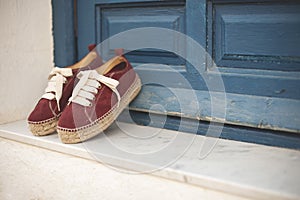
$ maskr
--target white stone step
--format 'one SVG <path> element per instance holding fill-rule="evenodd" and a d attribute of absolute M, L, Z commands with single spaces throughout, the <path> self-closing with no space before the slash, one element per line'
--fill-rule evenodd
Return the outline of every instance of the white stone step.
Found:
<path fill-rule="evenodd" d="M 56 134 L 43 137 L 32 136 L 27 127 L 26 120 L 6 124 L 0 125 L 0 135 L 2 138 L 1 155 L 12 165 L 5 168 L 3 163 L 0 171 L 14 171 L 13 162 L 8 156 L 17 152 L 19 147 L 25 151 L 24 156 L 30 156 L 34 152 L 21 145 L 9 144 L 8 139 L 60 152 L 56 164 L 55 156 L 52 152 L 41 149 L 38 151 L 47 152 L 53 157 L 42 165 L 51 171 L 52 167 L 55 173 L 59 169 L 68 177 L 73 174 L 72 169 L 72 160 L 69 155 L 80 157 L 78 161 L 84 163 L 88 162 L 93 163 L 94 169 L 102 170 L 105 166 L 115 173 L 124 172 L 123 176 L 135 178 L 140 177 L 146 181 L 152 175 L 178 181 L 186 187 L 199 189 L 211 192 L 216 195 L 209 199 L 227 198 L 276 199 L 300 199 L 300 151 L 286 149 L 219 139 L 209 139 L 202 136 L 167 130 L 122 123 L 114 124 L 103 134 L 81 144 L 62 144 Z M 89 181 L 96 180 L 94 184 L 100 184 L 102 177 L 99 173 L 94 175 L 90 172 L 78 171 L 84 178 L 88 173 Z M 210 144 L 215 144 L 209 154 L 205 157 L 199 157 L 199 152 L 211 148 Z M 28 168 L 22 175 L 17 171 L 16 176 L 34 176 Z M 105 180 L 108 185 L 112 183 L 117 184 L 107 176 Z M 47 159 L 46 153 L 40 154 L 39 160 Z M 15 149 L 5 150 L 3 142 Z M 34 154 L 31 162 L 39 167 L 40 163 L 35 161 Z M 2 173 L 1 180 L 11 178 Z M 177 193 L 176 188 L 172 186 L 168 189 Z M 43 179 L 43 174 L 38 174 L 37 180 Z M 166 184 L 180 184 L 177 182 L 171 181 Z M 95 188 L 92 181 L 87 184 Z M 60 162 L 65 163 L 66 167 L 61 166 Z M 120 182 L 127 182 L 120 177 Z M 6 186 L 5 181 L 1 181 L 2 185 Z M 160 178 L 154 180 L 168 181 Z M 97 162 L 86 161 L 86 159 L 92 160 Z M 55 177 L 59 180 L 64 177 Z M 141 182 L 137 182 L 137 188 Z M 58 187 L 61 182 L 57 181 Z M 208 145 L 201 148 L 203 144 Z M 130 174 L 141 174 L 136 176 Z"/>

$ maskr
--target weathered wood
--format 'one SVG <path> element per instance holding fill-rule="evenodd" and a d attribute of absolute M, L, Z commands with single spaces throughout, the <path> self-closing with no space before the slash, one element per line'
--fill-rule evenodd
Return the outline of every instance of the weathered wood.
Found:
<path fill-rule="evenodd" d="M 123 4 L 115 6 L 107 5 L 96 5 L 96 11 L 97 19 L 96 28 L 97 44 L 116 34 L 135 28 L 154 27 L 166 28 L 180 32 L 185 33 L 185 10 L 183 2 L 171 2 L 165 3 L 158 2 L 150 4 L 146 3 L 140 4 L 131 3 L 130 6 Z M 128 40 L 124 40 L 117 43 L 109 42 L 107 47 L 103 47 L 110 52 L 110 56 L 114 56 L 114 49 L 122 46 L 126 52 L 132 51 L 127 54 L 131 59 L 131 61 L 136 62 L 140 61 L 144 63 L 148 63 L 150 62 L 172 64 L 180 65 L 186 62 L 173 53 L 158 49 L 141 49 L 133 51 L 132 47 L 133 41 Z M 160 42 L 162 46 L 174 46 L 174 48 L 182 48 L 176 37 L 171 40 L 170 39 L 166 40 L 164 36 L 158 35 L 156 42 Z M 143 35 L 139 35 L 136 37 L 144 37 Z M 166 35 L 166 37 L 172 37 L 172 35 Z"/>
<path fill-rule="evenodd" d="M 69 0 L 52 0 L 53 14 L 53 24 L 54 46 L 54 62 L 56 66 L 63 67 L 74 64 L 76 60 L 75 38 L 74 25 L 74 17 L 73 12 L 74 6 L 73 1 Z"/>
<path fill-rule="evenodd" d="M 251 96 L 239 95 L 241 94 L 226 93 L 226 108 L 225 123 L 235 125 L 239 125 L 264 129 L 268 129 L 277 130 L 300 133 L 300 112 L 298 112 L 300 107 L 300 100 L 276 98 L 272 97 Z M 134 101 L 131 105 L 131 110 L 147 112 L 151 109 L 151 112 L 169 115 L 207 121 L 218 121 L 215 116 L 222 116 L 222 108 L 217 109 L 223 103 L 217 103 L 223 99 L 216 100 L 216 105 L 212 105 L 211 96 L 215 97 L 222 96 L 222 93 L 219 94 L 215 91 L 213 96 L 212 92 L 174 88 L 159 87 L 151 85 L 146 85 L 139 96 Z M 213 117 L 211 109 L 214 106 L 217 111 L 220 110 L 220 113 L 216 113 Z M 153 105 L 160 105 L 159 107 L 153 108 Z M 161 108 L 165 108 L 162 111 Z"/>
<path fill-rule="evenodd" d="M 194 67 L 188 62 L 172 53 L 155 49 L 146 49 L 135 51 L 128 55 L 129 60 L 136 65 L 143 65 L 142 67 L 137 70 L 144 82 L 153 84 L 144 88 L 141 94 L 131 106 L 134 111 L 164 113 L 166 112 L 152 105 L 159 104 L 165 108 L 168 115 L 177 116 L 183 116 L 195 120 L 215 121 L 216 116 L 211 116 L 211 103 L 207 84 L 214 84 L 220 71 L 227 96 L 227 111 L 225 119 L 228 124 L 290 132 L 299 132 L 300 126 L 299 118 L 300 108 L 299 102 L 300 98 L 299 41 L 299 3 L 294 1 L 256 0 L 219 0 L 215 1 L 195 0 L 180 1 L 142 0 L 102 0 L 88 1 L 78 0 L 78 59 L 87 53 L 86 46 L 91 43 L 100 42 L 119 32 L 133 28 L 152 26 L 169 28 L 186 34 L 206 49 L 216 62 L 215 66 L 210 58 L 185 46 L 187 58 L 201 60 L 202 65 Z M 182 96 L 182 103 L 172 96 L 172 89 Z M 157 63 L 168 65 L 168 67 L 156 65 L 144 65 L 146 63 Z M 171 42 L 161 36 L 157 39 L 163 43 Z M 113 53 L 114 45 L 109 43 L 108 50 Z M 201 104 L 201 110 L 195 109 L 197 103 Z M 173 40 L 170 44 L 177 43 Z M 196 94 L 196 99 L 191 98 Z"/>
<path fill-rule="evenodd" d="M 225 4 L 226 1 L 221 4 L 213 4 L 214 17 L 212 29 L 214 30 L 214 51 L 215 61 L 218 66 L 239 68 L 272 70 L 281 71 L 300 71 L 300 3 L 289 3 L 285 1 L 280 4 L 277 3 L 253 4 L 238 3 L 234 4 Z"/>
<path fill-rule="evenodd" d="M 77 59 L 79 60 L 83 58 L 88 52 L 87 46 L 91 44 L 94 44 L 96 40 L 95 31 L 95 8 L 94 1 L 92 0 L 88 2 L 84 0 L 77 0 L 77 30 Z"/>
<path fill-rule="evenodd" d="M 252 128 L 243 126 L 236 126 L 225 124 L 222 131 L 220 138 L 240 141 L 245 142 L 261 144 L 271 146 L 275 146 L 294 149 L 300 149 L 300 138 L 298 134 L 284 132 L 280 131 L 276 131 L 261 129 Z M 167 116 L 153 113 L 149 114 L 148 112 L 140 112 L 132 110 L 129 111 L 125 110 L 120 116 L 117 120 L 130 123 L 135 123 L 141 125 L 181 131 L 194 134 L 196 133 L 200 135 L 206 135 L 208 128 L 210 123 L 205 121 L 199 121 L 194 119 L 182 118 L 174 116 Z"/>

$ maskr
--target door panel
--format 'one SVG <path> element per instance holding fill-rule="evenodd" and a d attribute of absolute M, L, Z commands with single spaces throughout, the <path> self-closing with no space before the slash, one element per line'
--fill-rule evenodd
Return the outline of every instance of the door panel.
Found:
<path fill-rule="evenodd" d="M 233 4 L 213 4 L 213 10 L 214 14 L 213 27 L 215 31 L 214 35 L 215 39 L 214 43 L 215 45 L 215 61 L 218 66 L 229 67 L 273 70 L 280 71 L 300 71 L 300 4 L 292 3 L 277 3 L 253 4 L 241 2 Z"/>
<path fill-rule="evenodd" d="M 96 28 L 97 44 L 111 36 L 130 29 L 145 27 L 157 27 L 166 28 L 184 33 L 185 33 L 185 9 L 183 1 L 176 3 L 158 3 L 155 5 L 147 3 L 142 3 L 136 4 L 132 3 L 113 5 L 96 5 Z M 184 61 L 178 58 L 175 54 L 155 49 L 143 49 L 128 53 L 130 60 L 135 63 L 145 63 L 149 62 L 154 63 L 182 65 Z M 175 37 L 171 40 L 165 40 L 164 37 L 158 35 L 157 38 L 162 45 L 174 46 L 174 48 L 180 48 L 180 45 Z M 124 40 L 121 45 L 119 42 L 117 46 L 113 46 L 113 43 L 109 43 L 107 48 L 112 56 L 115 48 L 119 48 L 120 46 L 125 47 L 124 51 L 132 51 L 133 49 L 126 48 L 132 46 L 127 42 L 132 42 Z"/>
<path fill-rule="evenodd" d="M 300 47 L 300 14 L 300 3 L 295 3 L 295 1 L 246 1 L 234 0 L 218 1 L 208 1 L 208 36 L 209 40 L 208 45 L 208 49 L 215 62 L 215 65 L 208 65 L 208 73 L 216 71 L 221 72 L 227 93 L 227 114 L 226 119 L 234 124 L 238 124 L 247 126 L 251 126 L 276 130 L 282 130 L 294 132 L 299 132 L 300 117 L 299 113 L 300 109 L 300 92 L 299 88 L 300 82 L 300 54 L 298 50 Z"/>

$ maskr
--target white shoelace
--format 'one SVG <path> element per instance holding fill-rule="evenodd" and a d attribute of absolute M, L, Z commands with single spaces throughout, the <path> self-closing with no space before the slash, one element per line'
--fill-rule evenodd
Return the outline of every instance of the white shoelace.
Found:
<path fill-rule="evenodd" d="M 55 98 L 57 102 L 58 109 L 60 112 L 60 106 L 59 102 L 61 98 L 62 95 L 63 85 L 66 81 L 67 80 L 66 77 L 69 77 L 73 75 L 72 70 L 73 69 L 67 68 L 62 68 L 54 67 L 50 73 L 49 78 L 48 85 L 45 90 L 45 94 L 41 97 L 49 100 L 53 100 Z"/>
<path fill-rule="evenodd" d="M 92 106 L 91 101 L 93 101 L 95 97 L 95 96 L 98 92 L 98 89 L 101 85 L 101 83 L 105 85 L 111 89 L 116 95 L 118 100 L 118 102 L 117 106 L 119 106 L 120 99 L 120 95 L 116 87 L 117 87 L 119 83 L 120 82 L 116 80 L 99 74 L 94 70 L 85 70 L 87 71 L 82 71 L 76 76 L 80 79 L 73 91 L 72 95 L 69 100 L 69 103 L 74 102 L 83 106 Z"/>

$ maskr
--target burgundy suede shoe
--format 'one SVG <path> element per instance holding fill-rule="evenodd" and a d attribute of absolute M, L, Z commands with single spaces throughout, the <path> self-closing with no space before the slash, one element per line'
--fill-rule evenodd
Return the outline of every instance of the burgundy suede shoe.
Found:
<path fill-rule="evenodd" d="M 34 135 L 39 136 L 47 135 L 53 133 L 56 129 L 58 119 L 66 106 L 71 95 L 74 87 L 74 83 L 77 73 L 85 69 L 93 69 L 97 67 L 102 64 L 102 58 L 94 51 L 89 52 L 82 60 L 75 64 L 71 66 L 64 68 L 59 68 L 57 67 L 53 68 L 50 74 L 49 79 L 48 85 L 43 96 L 38 102 L 34 109 L 29 116 L 28 119 L 29 128 Z"/>
<path fill-rule="evenodd" d="M 69 100 L 69 104 L 65 109 L 58 122 L 57 131 L 62 142 L 67 143 L 76 143 L 84 141 L 99 134 L 100 133 L 110 126 L 122 111 L 137 95 L 141 88 L 141 81 L 126 58 L 122 56 L 116 56 L 100 67 L 94 70 L 80 71 L 77 76 L 80 79 L 73 91 L 71 98 Z"/>

